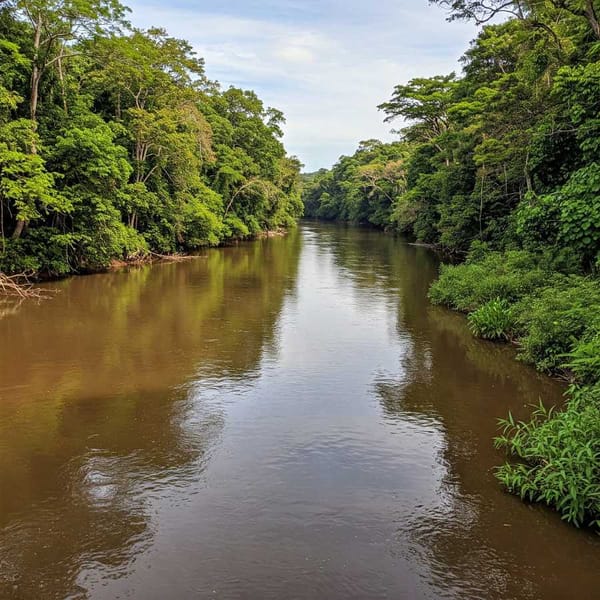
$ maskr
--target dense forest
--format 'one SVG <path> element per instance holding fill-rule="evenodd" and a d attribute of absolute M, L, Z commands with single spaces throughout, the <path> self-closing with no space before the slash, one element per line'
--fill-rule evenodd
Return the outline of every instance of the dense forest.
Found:
<path fill-rule="evenodd" d="M 102 269 L 115 261 L 193 250 L 293 224 L 302 212 L 299 181 L 300 162 L 287 155 L 281 141 L 282 112 L 265 106 L 253 92 L 234 88 L 224 89 L 206 77 L 203 63 L 186 41 L 172 38 L 163 29 L 138 30 L 126 23 L 128 9 L 114 0 L 0 0 L 0 272 L 55 276 Z"/>
<path fill-rule="evenodd" d="M 305 176 L 304 202 L 308 216 L 370 224 L 443 249 L 462 264 L 442 267 L 441 276 L 429 292 L 432 301 L 467 313 L 472 332 L 482 338 L 516 343 L 521 359 L 550 374 L 566 378 L 570 383 L 567 406 L 559 412 L 540 405 L 529 422 L 503 421 L 497 443 L 513 457 L 496 474 L 507 489 L 531 501 L 544 502 L 558 509 L 565 519 L 577 525 L 600 525 L 600 284 L 597 275 L 600 265 L 600 3 L 596 0 L 540 0 L 524 1 L 434 0 L 449 10 L 449 20 L 470 19 L 481 25 L 480 32 L 462 58 L 463 72 L 417 79 L 399 85 L 380 107 L 387 121 L 401 123 L 398 142 L 364 141 L 353 156 L 343 156 L 333 168 Z"/>

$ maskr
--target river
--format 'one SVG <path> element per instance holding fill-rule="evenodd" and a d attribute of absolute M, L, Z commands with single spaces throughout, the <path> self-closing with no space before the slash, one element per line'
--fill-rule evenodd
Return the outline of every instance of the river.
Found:
<path fill-rule="evenodd" d="M 600 537 L 567 526 L 548 508 L 528 505 L 502 491 L 492 471 L 504 458 L 492 445 L 497 420 L 510 411 L 525 417 L 531 404 L 561 402 L 562 386 L 515 361 L 512 349 L 472 339 L 462 316 L 429 305 L 425 294 L 439 267 L 433 253 L 369 229 L 306 223 L 287 236 L 208 251 L 191 260 L 77 278 L 51 285 L 60 291 L 52 300 L 3 307 L 0 319 L 0 599 L 15 599 L 300 599 L 590 599 L 599 597 Z"/>

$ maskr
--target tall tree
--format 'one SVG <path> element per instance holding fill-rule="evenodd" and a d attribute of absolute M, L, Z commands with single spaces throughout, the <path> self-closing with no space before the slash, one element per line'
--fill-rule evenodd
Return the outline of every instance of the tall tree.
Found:
<path fill-rule="evenodd" d="M 83 39 L 99 35 L 120 25 L 126 10 L 117 0 L 15 0 L 8 2 L 9 9 L 13 10 L 16 18 L 23 20 L 30 25 L 31 37 L 31 71 L 29 96 L 28 100 L 30 117 L 35 130 L 37 125 L 38 109 L 40 101 L 40 86 L 43 78 L 49 69 L 56 67 L 59 73 L 59 79 L 64 80 L 64 63 L 78 53 L 72 48 L 73 44 Z M 18 219 L 13 234 L 14 239 L 20 238 L 28 220 Z M 31 153 L 36 154 L 39 148 L 32 137 Z"/>

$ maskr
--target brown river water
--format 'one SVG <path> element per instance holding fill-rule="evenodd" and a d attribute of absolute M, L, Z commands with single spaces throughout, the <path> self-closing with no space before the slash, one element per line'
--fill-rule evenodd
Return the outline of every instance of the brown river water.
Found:
<path fill-rule="evenodd" d="M 425 294 L 439 267 L 432 253 L 372 230 L 306 223 L 286 237 L 212 250 L 192 260 L 74 279 L 52 285 L 61 292 L 46 302 L 0 308 L 0 599 L 257 599 L 541 599 L 600 599 L 600 537 L 569 527 L 547 508 L 528 505 L 501 491 L 492 470 L 504 457 L 492 447 L 498 419 L 511 410 L 524 417 L 539 399 L 558 404 L 563 387 L 515 361 L 512 349 L 471 339 L 462 316 L 429 305 Z"/>

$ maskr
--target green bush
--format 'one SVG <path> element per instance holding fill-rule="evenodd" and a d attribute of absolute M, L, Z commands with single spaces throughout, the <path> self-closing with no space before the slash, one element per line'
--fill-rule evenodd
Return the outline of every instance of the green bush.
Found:
<path fill-rule="evenodd" d="M 148 246 L 146 241 L 138 232 L 118 221 L 107 220 L 106 222 L 100 222 L 97 230 L 79 234 L 77 248 L 78 258 L 77 267 L 85 271 L 96 271 L 108 268 L 113 260 L 125 260 L 148 253 Z"/>
<path fill-rule="evenodd" d="M 5 241 L 4 251 L 0 253 L 0 271 L 9 274 L 13 274 L 31 272 L 37 272 L 41 270 L 41 259 L 35 254 L 30 253 L 29 248 L 30 247 L 29 240 L 12 240 L 10 239 Z"/>
<path fill-rule="evenodd" d="M 229 214 L 225 219 L 223 223 L 223 239 L 228 240 L 237 240 L 246 238 L 250 235 L 250 231 L 244 222 L 240 218 L 233 214 Z"/>
<path fill-rule="evenodd" d="M 592 163 L 573 173 L 567 183 L 558 190 L 549 195 L 538 197 L 530 195 L 519 207 L 515 214 L 515 221 L 517 234 L 525 247 L 533 247 L 554 246 L 558 251 L 567 249 L 577 256 L 581 267 L 587 268 L 593 263 L 600 244 L 600 164 Z"/>
<path fill-rule="evenodd" d="M 255 216 L 250 215 L 245 219 L 245 223 L 249 231 L 250 235 L 254 236 L 259 234 L 264 229 L 261 225 L 258 220 Z"/>
<path fill-rule="evenodd" d="M 55 277 L 66 275 L 72 271 L 78 265 L 74 250 L 79 238 L 74 234 L 64 234 L 55 228 L 47 227 L 39 227 L 31 230 L 27 236 L 18 240 L 6 240 L 4 253 L 0 253 L 0 271 L 11 274 L 20 273 L 32 273 Z"/>
<path fill-rule="evenodd" d="M 588 525 L 600 526 L 600 386 L 569 390 L 570 400 L 565 410 L 556 413 L 541 406 L 534 414 L 530 422 L 515 422 L 512 416 L 501 421 L 502 435 L 495 440 L 498 448 L 506 448 L 509 454 L 517 459 L 517 463 L 508 463 L 497 469 L 497 477 L 508 490 L 532 502 L 541 502 L 557 509 L 565 520 L 577 526 Z"/>
<path fill-rule="evenodd" d="M 180 241 L 186 249 L 194 250 L 206 246 L 215 246 L 219 244 L 222 225 L 218 217 L 205 205 L 198 198 L 191 198 L 188 202 L 184 204 L 182 215 L 182 233 Z"/>
<path fill-rule="evenodd" d="M 572 371 L 578 381 L 587 384 L 594 383 L 600 381 L 600 333 L 596 332 L 590 334 L 575 344 L 573 351 L 569 354 L 569 359 L 565 366 Z"/>
<path fill-rule="evenodd" d="M 583 337 L 591 334 L 600 327 L 600 285 L 597 280 L 576 276 L 554 278 L 549 285 L 522 299 L 513 309 L 521 336 L 522 350 L 520 356 L 522 360 L 535 364 L 539 370 L 549 372 L 556 371 L 562 368 L 565 362 L 565 355 L 570 353 Z"/>
<path fill-rule="evenodd" d="M 436 304 L 442 304 L 463 312 L 474 311 L 492 300 L 501 299 L 511 303 L 520 299 L 548 282 L 549 272 L 547 268 L 541 265 L 538 256 L 524 251 L 509 251 L 504 253 L 491 252 L 478 261 L 470 260 L 463 264 L 454 266 L 448 265 L 442 266 L 440 278 L 433 285 L 430 290 L 430 299 Z"/>
<path fill-rule="evenodd" d="M 546 372 L 556 372 L 565 368 L 565 356 L 574 351 L 580 340 L 590 338 L 600 331 L 600 283 L 595 279 L 574 275 L 561 275 L 554 270 L 554 256 L 538 255 L 523 251 L 492 252 L 486 254 L 477 244 L 466 263 L 455 266 L 443 265 L 439 280 L 433 284 L 429 294 L 432 302 L 465 312 L 470 312 L 469 325 L 475 335 L 487 339 L 518 339 L 521 345 L 520 358 Z M 579 356 L 577 366 L 583 370 L 583 356 Z M 593 351 L 587 346 L 579 351 Z M 586 365 L 590 365 L 593 359 L 588 357 Z"/>
<path fill-rule="evenodd" d="M 489 340 L 509 340 L 514 326 L 514 320 L 509 303 L 505 300 L 498 298 L 485 304 L 469 315 L 468 320 L 469 326 L 473 334 L 478 337 Z"/>

